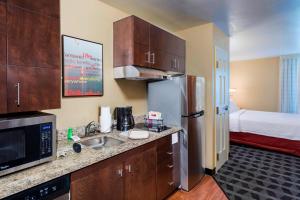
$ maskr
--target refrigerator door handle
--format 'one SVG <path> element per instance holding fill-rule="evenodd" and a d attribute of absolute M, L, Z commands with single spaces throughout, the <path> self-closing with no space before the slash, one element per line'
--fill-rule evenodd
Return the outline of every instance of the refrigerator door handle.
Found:
<path fill-rule="evenodd" d="M 204 111 L 202 111 L 192 116 L 194 118 L 196 118 L 204 116 Z"/>
<path fill-rule="evenodd" d="M 186 118 L 190 117 L 197 118 L 203 116 L 204 116 L 204 110 L 202 110 L 202 111 L 189 114 L 190 115 L 182 115 L 183 118 L 187 117 Z"/>

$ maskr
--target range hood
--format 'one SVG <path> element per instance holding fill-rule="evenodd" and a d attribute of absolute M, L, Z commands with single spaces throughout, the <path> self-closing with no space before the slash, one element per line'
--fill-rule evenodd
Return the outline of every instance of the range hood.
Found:
<path fill-rule="evenodd" d="M 177 72 L 163 71 L 149 68 L 136 66 L 122 66 L 118 67 L 114 67 L 114 78 L 117 79 L 139 80 L 161 80 L 168 79 L 169 77 L 182 75 L 182 73 Z"/>

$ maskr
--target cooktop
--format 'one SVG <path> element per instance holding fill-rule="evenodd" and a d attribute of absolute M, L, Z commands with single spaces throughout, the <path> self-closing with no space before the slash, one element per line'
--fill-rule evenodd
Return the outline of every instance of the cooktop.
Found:
<path fill-rule="evenodd" d="M 161 132 L 172 128 L 169 127 L 164 125 L 162 126 L 160 125 L 156 126 L 146 127 L 144 123 L 137 123 L 135 126 L 135 128 L 144 130 L 148 131 L 157 132 Z"/>

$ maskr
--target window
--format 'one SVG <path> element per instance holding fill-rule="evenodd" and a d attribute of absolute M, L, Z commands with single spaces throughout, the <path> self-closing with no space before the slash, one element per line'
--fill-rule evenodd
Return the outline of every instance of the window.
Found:
<path fill-rule="evenodd" d="M 281 112 L 292 113 L 300 113 L 300 55 L 296 54 L 296 55 L 281 56 L 280 59 L 280 108 Z"/>

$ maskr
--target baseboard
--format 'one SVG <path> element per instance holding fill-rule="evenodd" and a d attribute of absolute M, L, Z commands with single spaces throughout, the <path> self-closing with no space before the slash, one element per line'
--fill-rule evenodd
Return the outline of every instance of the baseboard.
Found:
<path fill-rule="evenodd" d="M 216 168 L 213 169 L 205 168 L 205 174 L 212 176 L 215 175 L 216 171 Z"/>

